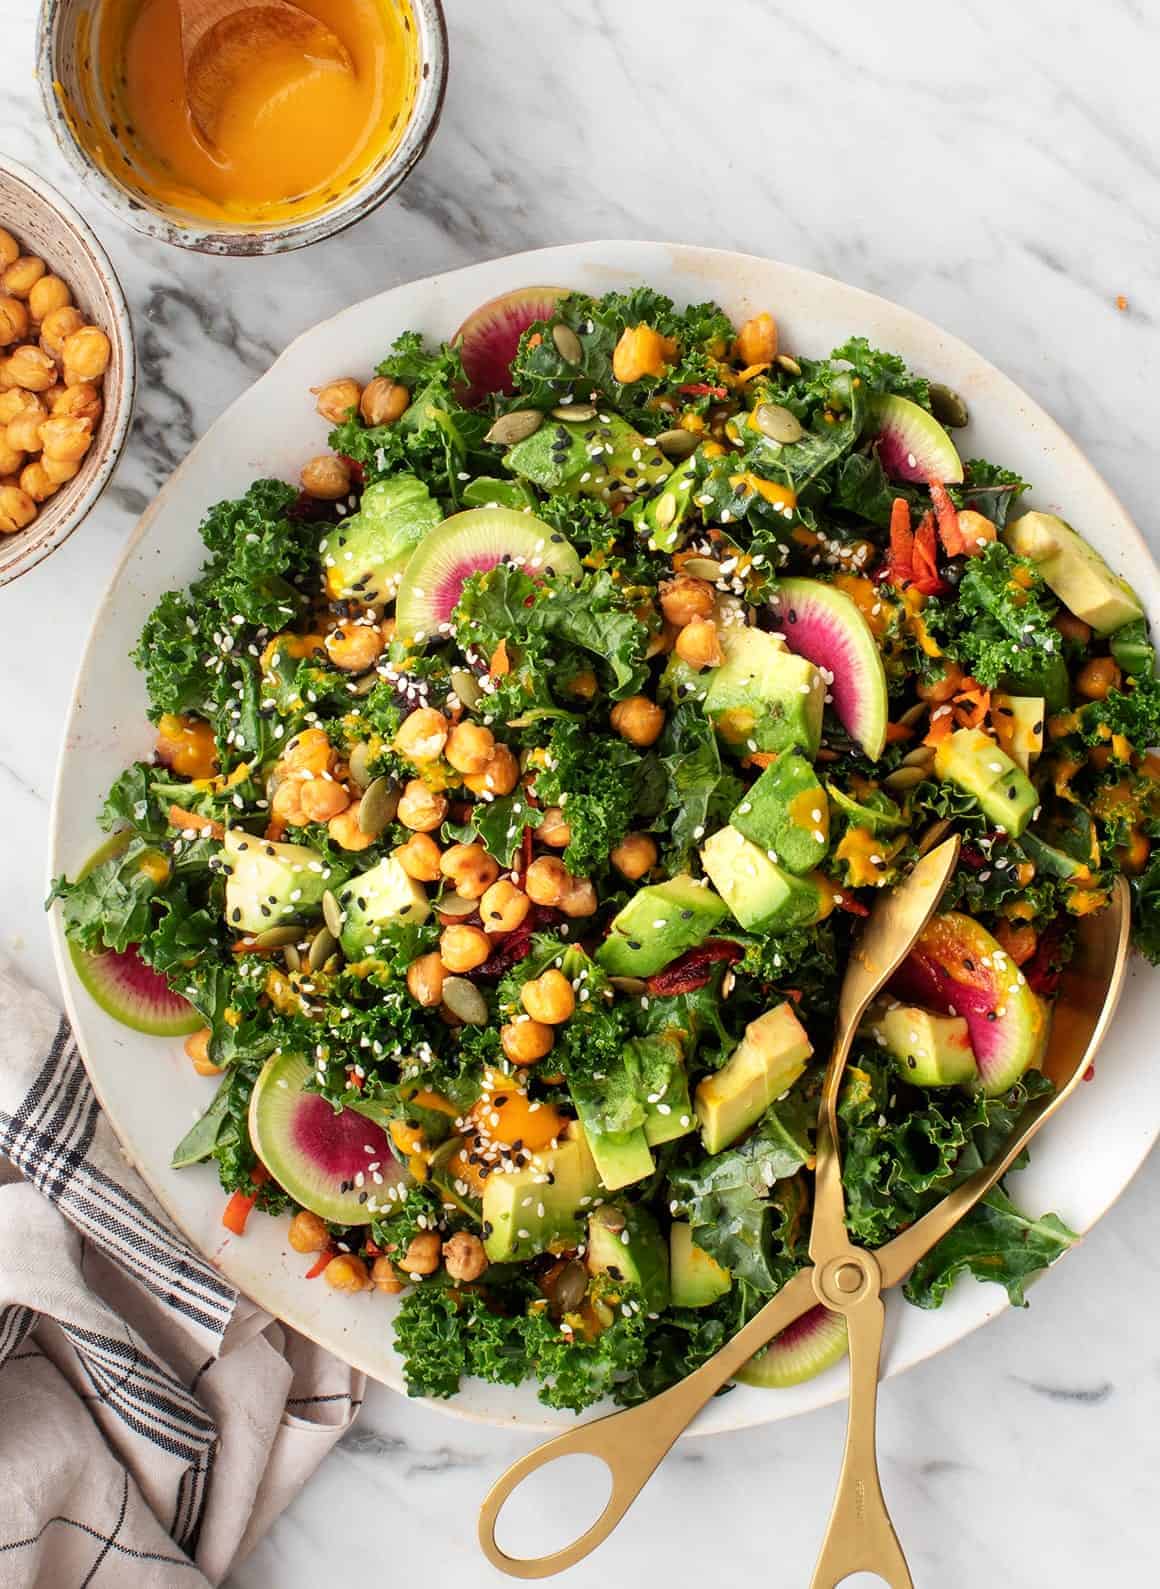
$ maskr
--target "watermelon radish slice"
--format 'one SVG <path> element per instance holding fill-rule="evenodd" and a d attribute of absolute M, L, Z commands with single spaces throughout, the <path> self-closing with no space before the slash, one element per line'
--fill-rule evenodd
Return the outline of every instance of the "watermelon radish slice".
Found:
<path fill-rule="evenodd" d="M 966 1020 L 983 1092 L 988 1096 L 1001 1095 L 1029 1069 L 1041 1063 L 1049 1030 L 1049 1007 L 1034 993 L 1019 970 L 991 934 L 973 919 L 958 912 L 933 917 L 890 985 L 896 995 L 947 1014 L 958 1014 Z"/>
<path fill-rule="evenodd" d="M 875 440 L 878 458 L 887 475 L 892 479 L 924 485 L 933 478 L 947 484 L 961 483 L 964 477 L 961 459 L 950 437 L 931 413 L 912 401 L 894 394 L 875 400 L 869 433 Z"/>
<path fill-rule="evenodd" d="M 887 686 L 883 660 L 868 623 L 852 598 L 832 585 L 809 579 L 788 579 L 781 582 L 770 603 L 774 620 L 790 651 L 809 659 L 824 673 L 835 712 L 848 733 L 873 760 L 879 758 L 885 745 L 888 716 Z"/>
<path fill-rule="evenodd" d="M 509 292 L 484 303 L 463 322 L 452 340 L 459 348 L 469 385 L 461 399 L 469 408 L 478 404 L 490 393 L 510 394 L 513 390 L 510 368 L 523 332 L 534 323 L 550 318 L 559 299 L 567 294 L 567 288 L 533 286 Z"/>
<path fill-rule="evenodd" d="M 847 1324 L 843 1316 L 819 1305 L 811 1309 L 777 1336 L 770 1344 L 748 1361 L 736 1375 L 737 1380 L 745 1384 L 765 1388 L 788 1388 L 812 1379 L 846 1355 L 848 1348 Z"/>
<path fill-rule="evenodd" d="M 411 642 L 439 633 L 441 626 L 449 622 L 465 583 L 472 574 L 506 561 L 520 563 L 530 574 L 580 577 L 581 567 L 574 549 L 561 535 L 536 518 L 519 511 L 497 507 L 471 509 L 451 517 L 426 535 L 407 563 L 396 597 L 396 620 L 399 636 Z"/>
<path fill-rule="evenodd" d="M 335 1110 L 325 1098 L 304 1089 L 311 1073 L 309 1063 L 299 1055 L 274 1054 L 259 1073 L 250 1101 L 249 1132 L 255 1151 L 268 1170 L 296 1203 L 329 1221 L 344 1225 L 369 1224 L 374 1212 L 391 1207 L 388 1189 L 405 1179 L 383 1127 L 354 1109 Z"/>
<path fill-rule="evenodd" d="M 100 1008 L 127 1027 L 151 1035 L 170 1037 L 189 1034 L 204 1025 L 202 1018 L 188 1001 L 171 991 L 164 976 L 155 971 L 142 960 L 135 946 L 123 951 L 108 950 L 98 953 L 91 953 L 70 942 L 70 954 L 79 979 Z"/>

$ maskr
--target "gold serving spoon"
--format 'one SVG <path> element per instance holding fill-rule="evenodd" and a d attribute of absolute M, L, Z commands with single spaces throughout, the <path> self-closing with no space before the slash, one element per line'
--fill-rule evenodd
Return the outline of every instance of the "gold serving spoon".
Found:
<path fill-rule="evenodd" d="M 1057 1090 L 1028 1104 L 998 1158 L 974 1173 L 922 1218 L 873 1254 L 851 1243 L 845 1227 L 836 1108 L 844 1067 L 863 1013 L 905 958 L 929 920 L 957 861 L 959 839 L 951 838 L 926 854 L 898 887 L 879 901 L 863 928 L 849 962 L 840 995 L 837 1034 L 823 1089 L 819 1119 L 814 1213 L 809 1247 L 811 1260 L 719 1353 L 679 1384 L 643 1405 L 606 1416 L 554 1438 L 511 1466 L 490 1491 L 481 1508 L 478 1539 L 490 1563 L 512 1576 L 527 1579 L 549 1576 L 578 1563 L 610 1534 L 673 1444 L 702 1406 L 759 1350 L 819 1302 L 847 1319 L 850 1357 L 850 1392 L 846 1441 L 835 1501 L 810 1589 L 832 1589 L 858 1570 L 876 1573 L 894 1589 L 914 1588 L 881 1491 L 876 1454 L 876 1404 L 884 1318 L 881 1291 L 902 1281 L 916 1263 L 992 1188 L 1081 1079 L 1110 1022 L 1121 989 L 1127 954 L 1130 922 L 1128 886 L 1117 878 L 1107 910 L 1079 921 L 1077 952 L 1057 1006 L 1043 1068 Z M 508 1498 L 524 1479 L 555 1459 L 578 1453 L 602 1459 L 613 1478 L 609 1500 L 592 1526 L 570 1545 L 540 1558 L 514 1558 L 502 1550 L 494 1536 L 498 1517 Z"/>

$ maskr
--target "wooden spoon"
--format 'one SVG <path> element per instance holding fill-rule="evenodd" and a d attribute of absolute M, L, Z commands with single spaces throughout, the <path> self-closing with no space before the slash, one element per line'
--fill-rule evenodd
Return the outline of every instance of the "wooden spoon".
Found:
<path fill-rule="evenodd" d="M 327 25 L 288 0 L 179 0 L 186 93 L 195 127 L 206 142 L 212 145 L 221 111 L 235 83 L 251 67 L 255 57 L 274 48 L 293 48 L 312 62 L 354 72 L 352 59 L 341 39 Z"/>

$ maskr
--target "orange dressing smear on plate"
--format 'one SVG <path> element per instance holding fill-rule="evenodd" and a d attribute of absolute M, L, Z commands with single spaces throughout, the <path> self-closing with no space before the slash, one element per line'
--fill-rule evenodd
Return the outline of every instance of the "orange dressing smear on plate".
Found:
<path fill-rule="evenodd" d="M 231 86 L 210 147 L 196 133 L 186 99 L 178 0 L 103 0 L 99 12 L 94 55 L 103 126 L 92 154 L 121 182 L 141 191 L 151 202 L 213 222 L 260 226 L 297 221 L 323 211 L 362 183 L 398 143 L 413 105 L 416 74 L 415 36 L 409 8 L 402 0 L 296 0 L 300 8 L 324 22 L 349 50 L 354 72 L 312 60 L 295 44 L 278 45 L 255 55 Z"/>

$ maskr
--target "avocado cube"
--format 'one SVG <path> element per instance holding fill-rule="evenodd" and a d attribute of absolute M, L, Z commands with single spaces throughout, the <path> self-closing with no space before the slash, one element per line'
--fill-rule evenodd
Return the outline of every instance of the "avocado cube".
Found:
<path fill-rule="evenodd" d="M 363 492 L 358 511 L 327 534 L 319 545 L 328 596 L 333 600 L 354 600 L 367 605 L 391 599 L 410 554 L 421 539 L 443 519 L 443 512 L 421 480 L 408 473 L 371 483 Z"/>
<path fill-rule="evenodd" d="M 667 479 L 662 490 L 646 502 L 636 517 L 637 528 L 646 535 L 649 549 L 671 553 L 680 545 L 698 477 L 698 463 L 695 453 L 682 462 Z"/>
<path fill-rule="evenodd" d="M 829 839 L 829 805 L 826 794 L 810 763 L 797 752 L 784 752 L 764 771 L 731 814 L 730 824 L 780 865 L 794 874 L 806 873 L 819 865 L 826 853 Z"/>
<path fill-rule="evenodd" d="M 1156 652 L 1150 640 L 1147 619 L 1140 619 L 1126 625 L 1111 638 L 1110 649 L 1114 660 L 1128 677 L 1146 682 L 1156 676 Z"/>
<path fill-rule="evenodd" d="M 642 1305 L 647 1312 L 660 1313 L 670 1304 L 669 1249 L 653 1215 L 643 1207 L 605 1203 L 589 1216 L 586 1262 L 590 1275 L 607 1275 L 613 1281 L 624 1281 L 641 1292 Z"/>
<path fill-rule="evenodd" d="M 670 1290 L 672 1306 L 693 1308 L 709 1306 L 731 1290 L 732 1274 L 707 1252 L 693 1243 L 691 1226 L 684 1222 L 674 1222 L 670 1229 Z"/>
<path fill-rule="evenodd" d="M 985 815 L 1005 832 L 1017 838 L 1029 824 L 1039 804 L 1039 795 L 1027 776 L 995 742 L 981 730 L 964 728 L 956 731 L 940 742 L 935 751 L 934 770 L 938 778 L 952 783 L 977 800 Z"/>
<path fill-rule="evenodd" d="M 654 974 L 685 951 L 700 944 L 728 913 L 726 906 L 713 892 L 684 873 L 663 883 L 641 888 L 612 920 L 608 935 L 594 957 L 609 975 L 645 977 Z"/>
<path fill-rule="evenodd" d="M 707 1153 L 717 1154 L 748 1130 L 772 1103 L 800 1078 L 814 1049 L 789 1003 L 785 1001 L 747 1025 L 742 1040 L 722 1069 L 702 1080 L 696 1088 L 695 1105 Z"/>
<path fill-rule="evenodd" d="M 997 692 L 991 698 L 992 717 L 998 742 L 1001 748 L 1023 772 L 1028 773 L 1043 750 L 1046 707 L 1043 697 L 1014 695 Z"/>
<path fill-rule="evenodd" d="M 1002 539 L 1013 552 L 1035 563 L 1046 584 L 1075 615 L 1092 626 L 1097 634 L 1104 636 L 1145 615 L 1137 595 L 1125 580 L 1114 574 L 1102 556 L 1062 519 L 1052 514 L 1032 511 L 1024 514 L 1005 527 Z"/>
<path fill-rule="evenodd" d="M 702 864 L 736 920 L 746 929 L 761 932 L 810 925 L 827 917 L 833 909 L 833 893 L 823 877 L 816 873 L 798 877 L 771 860 L 767 854 L 730 824 L 711 836 L 701 850 Z"/>
<path fill-rule="evenodd" d="M 410 877 L 395 856 L 388 856 L 371 869 L 354 877 L 339 891 L 338 899 L 343 918 L 341 941 L 344 956 L 353 961 L 372 955 L 387 923 L 396 922 L 417 925 L 429 918 L 431 908 L 425 889 L 421 883 Z"/>
<path fill-rule="evenodd" d="M 899 1075 L 913 1085 L 925 1088 L 960 1086 L 971 1087 L 977 1082 L 978 1072 L 966 1020 L 960 1016 L 939 1015 L 917 1007 L 895 1004 L 875 1007 L 867 1018 L 868 1029 L 888 1052 Z"/>
<path fill-rule="evenodd" d="M 799 749 L 812 760 L 820 744 L 825 692 L 824 678 L 812 662 L 789 651 L 783 640 L 750 626 L 730 625 L 720 632 L 725 661 L 712 673 L 702 706 L 721 740 L 737 755 Z"/>
<path fill-rule="evenodd" d="M 491 1262 L 521 1262 L 542 1252 L 573 1249 L 582 1241 L 589 1208 L 599 1194 L 599 1179 L 582 1132 L 577 1129 L 552 1150 L 540 1150 L 526 1167 L 507 1172 L 494 1172 L 487 1178 L 482 1204 L 485 1252 Z"/>
<path fill-rule="evenodd" d="M 328 886 L 321 854 L 308 846 L 266 840 L 237 829 L 226 830 L 223 846 L 229 869 L 225 892 L 225 918 L 231 928 L 241 933 L 259 933 L 276 926 L 286 926 L 310 920 L 319 914 L 322 897 Z"/>
<path fill-rule="evenodd" d="M 601 1187 L 607 1191 L 616 1191 L 646 1178 L 653 1173 L 655 1163 L 642 1125 L 623 1131 L 607 1131 L 597 1129 L 584 1100 L 573 1095 L 588 1150 L 594 1162 Z"/>
<path fill-rule="evenodd" d="M 675 1029 L 630 1041 L 631 1058 L 638 1071 L 645 1112 L 643 1128 L 648 1145 L 654 1146 L 677 1139 L 695 1128 L 688 1079 L 683 1059 L 680 1040 Z"/>
<path fill-rule="evenodd" d="M 534 433 L 509 449 L 504 458 L 506 468 L 550 493 L 588 496 L 607 501 L 613 496 L 642 492 L 665 480 L 673 467 L 661 451 L 618 415 L 610 413 L 581 421 L 546 420 Z"/>

